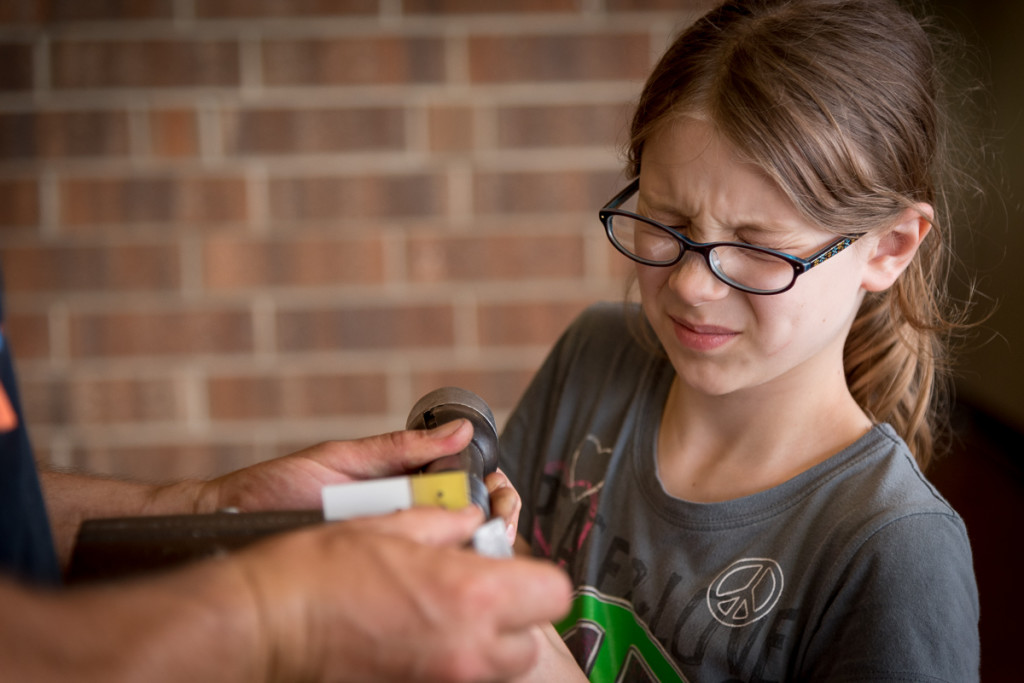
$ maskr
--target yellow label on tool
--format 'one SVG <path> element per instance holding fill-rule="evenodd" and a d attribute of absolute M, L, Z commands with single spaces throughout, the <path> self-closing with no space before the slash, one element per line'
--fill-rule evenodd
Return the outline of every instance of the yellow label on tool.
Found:
<path fill-rule="evenodd" d="M 438 506 L 451 510 L 457 510 L 468 506 L 470 502 L 468 477 L 466 473 L 461 471 L 451 471 L 418 475 L 409 477 L 413 506 Z"/>

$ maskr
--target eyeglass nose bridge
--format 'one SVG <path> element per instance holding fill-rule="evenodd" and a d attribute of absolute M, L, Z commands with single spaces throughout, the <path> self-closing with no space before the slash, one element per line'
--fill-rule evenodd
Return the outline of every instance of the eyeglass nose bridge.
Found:
<path fill-rule="evenodd" d="M 682 267 L 683 261 L 688 253 L 692 253 L 702 261 L 709 271 L 717 280 L 726 285 L 733 286 L 732 281 L 714 264 L 714 250 L 717 245 L 696 243 L 681 235 L 671 233 L 680 245 L 679 255 L 671 262 L 664 265 L 678 269 Z"/>

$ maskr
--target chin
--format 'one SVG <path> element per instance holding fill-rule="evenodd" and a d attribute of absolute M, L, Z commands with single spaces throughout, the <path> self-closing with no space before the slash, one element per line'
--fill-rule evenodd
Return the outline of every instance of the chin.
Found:
<path fill-rule="evenodd" d="M 679 381 L 690 390 L 709 397 L 720 397 L 730 395 L 750 385 L 743 375 L 718 363 L 686 353 L 670 353 L 669 357 Z"/>

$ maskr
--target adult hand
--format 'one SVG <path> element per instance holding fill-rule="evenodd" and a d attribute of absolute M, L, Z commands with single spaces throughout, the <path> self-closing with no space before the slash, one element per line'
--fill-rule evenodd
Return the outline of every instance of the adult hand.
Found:
<path fill-rule="evenodd" d="M 267 539 L 240 551 L 135 580 L 55 591 L 37 590 L 0 578 L 0 667 L 5 680 L 66 681 L 71 671 L 77 681 L 148 681 L 166 683 L 201 680 L 234 681 L 361 681 L 389 682 L 506 680 L 530 670 L 542 649 L 537 625 L 560 617 L 568 609 L 570 589 L 567 577 L 553 565 L 532 559 L 492 559 L 461 549 L 482 518 L 474 507 L 455 513 L 438 508 L 422 508 L 374 518 L 320 525 Z"/>
<path fill-rule="evenodd" d="M 437 458 L 460 452 L 472 438 L 472 425 L 468 420 L 460 419 L 439 426 L 432 430 L 406 430 L 350 441 L 333 441 L 322 443 L 288 455 L 251 466 L 207 482 L 196 482 L 194 510 L 201 513 L 232 507 L 245 511 L 269 509 L 299 509 L 320 507 L 322 486 L 410 473 Z"/>
<path fill-rule="evenodd" d="M 567 577 L 553 565 L 533 559 L 492 559 L 461 549 L 482 519 L 475 507 L 458 512 L 421 507 L 389 515 L 315 527 L 262 543 L 232 556 L 254 597 L 271 680 L 403 681 L 501 681 L 525 673 L 534 666 L 542 643 L 536 627 L 562 616 L 568 609 L 571 589 Z"/>

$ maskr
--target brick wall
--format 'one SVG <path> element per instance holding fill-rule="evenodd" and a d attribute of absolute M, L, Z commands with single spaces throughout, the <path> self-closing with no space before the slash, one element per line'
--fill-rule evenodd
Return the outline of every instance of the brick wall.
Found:
<path fill-rule="evenodd" d="M 151 478 L 221 472 L 328 438 L 347 438 L 400 428 L 414 400 L 430 389 L 452 383 L 481 393 L 502 422 L 548 348 L 573 315 L 593 300 L 621 297 L 625 266 L 606 243 L 595 210 L 620 187 L 620 146 L 629 110 L 645 75 L 674 32 L 710 3 L 703 0 L 5 0 L 0 3 L 0 256 L 7 285 L 7 335 L 17 356 L 27 417 L 40 458 L 60 466 Z"/>

